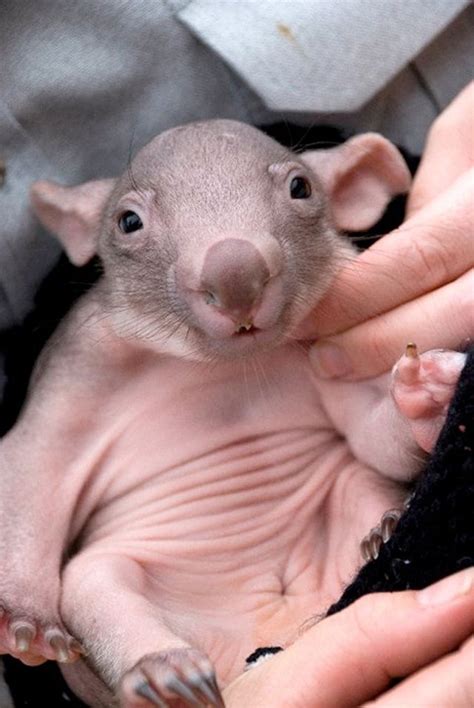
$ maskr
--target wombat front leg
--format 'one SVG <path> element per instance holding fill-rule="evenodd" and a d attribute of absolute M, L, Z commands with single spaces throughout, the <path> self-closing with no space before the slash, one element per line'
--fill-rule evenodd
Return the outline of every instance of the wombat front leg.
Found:
<path fill-rule="evenodd" d="M 49 449 L 47 440 L 40 441 L 20 424 L 11 431 L 0 442 L 0 653 L 9 653 L 30 665 L 36 665 L 48 659 L 64 662 L 74 660 L 80 652 L 80 647 L 66 630 L 59 617 L 60 567 L 68 532 L 72 503 L 72 497 L 61 482 L 62 468 L 58 466 L 54 450 Z"/>
<path fill-rule="evenodd" d="M 346 439 L 355 457 L 395 482 L 404 483 L 414 480 L 426 463 L 426 453 L 431 452 L 444 423 L 449 405 L 466 358 L 464 354 L 452 351 L 430 351 L 419 355 L 415 345 L 410 344 L 391 373 L 371 380 L 359 382 L 318 381 L 324 406 L 335 427 Z M 361 543 L 362 556 L 366 561 L 377 557 L 382 546 L 392 534 L 404 510 L 389 508 L 378 525 L 370 530 Z"/>
<path fill-rule="evenodd" d="M 220 708 L 224 706 L 212 664 L 206 654 L 198 648 L 192 646 L 175 634 L 166 624 L 161 615 L 158 602 L 147 597 L 147 576 L 142 567 L 135 561 L 115 555 L 93 555 L 86 552 L 75 557 L 64 570 L 61 611 L 67 625 L 80 640 L 85 649 L 87 660 L 63 669 L 66 679 L 81 698 L 93 706 L 116 705 L 112 695 L 117 696 L 122 708 L 150 708 L 154 706 L 174 708 L 189 706 L 216 706 Z M 110 701 L 89 694 L 93 681 L 87 672 L 89 666 L 111 691 Z"/>
<path fill-rule="evenodd" d="M 459 352 L 444 350 L 431 350 L 420 355 L 415 344 L 408 344 L 405 353 L 393 369 L 391 391 L 398 408 L 408 423 L 414 438 L 419 446 L 428 453 L 432 451 L 446 419 L 447 412 L 462 369 L 466 360 L 466 355 Z"/>
<path fill-rule="evenodd" d="M 459 376 L 466 360 L 466 355 L 455 351 L 432 350 L 420 355 L 415 344 L 410 343 L 392 371 L 391 392 L 398 409 L 407 422 L 414 440 L 420 448 L 426 452 L 431 452 L 443 427 Z M 362 558 L 367 561 L 377 558 L 382 545 L 388 541 L 394 531 L 403 512 L 403 509 L 391 509 L 385 513 L 377 527 L 373 528 L 361 543 Z"/>
<path fill-rule="evenodd" d="M 367 381 L 349 382 L 319 380 L 318 385 L 322 394 L 323 404 L 334 426 L 346 439 L 356 458 L 378 471 L 384 476 L 397 482 L 413 481 L 424 465 L 426 458 L 425 453 L 431 451 L 443 424 L 458 379 L 467 357 L 462 353 L 451 351 L 431 351 L 418 355 L 414 346 L 409 344 L 407 351 L 400 359 L 391 373 Z"/>

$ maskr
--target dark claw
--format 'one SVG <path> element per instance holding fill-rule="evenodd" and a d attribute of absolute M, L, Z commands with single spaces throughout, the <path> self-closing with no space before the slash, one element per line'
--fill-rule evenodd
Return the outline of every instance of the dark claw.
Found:
<path fill-rule="evenodd" d="M 16 650 L 21 653 L 28 652 L 30 648 L 31 643 L 35 636 L 35 632 L 33 628 L 27 625 L 21 625 L 15 630 L 14 635 L 14 642 Z"/>
<path fill-rule="evenodd" d="M 382 538 L 376 529 L 370 533 L 369 545 L 371 556 L 374 560 L 378 558 L 380 549 L 382 545 Z"/>
<path fill-rule="evenodd" d="M 214 695 L 214 703 L 217 708 L 225 708 L 224 701 L 220 689 L 219 689 L 215 675 L 213 674 L 212 676 L 208 677 L 206 681 L 208 686 L 210 687 Z"/>
<path fill-rule="evenodd" d="M 80 654 L 81 655 L 86 657 L 87 653 L 83 646 L 75 639 L 71 638 L 69 642 L 69 650 L 74 653 Z"/>
<path fill-rule="evenodd" d="M 63 636 L 59 635 L 55 635 L 49 638 L 49 644 L 54 651 L 55 655 L 57 661 L 61 663 L 66 663 L 70 661 L 69 653 L 68 648 L 66 641 Z"/>
<path fill-rule="evenodd" d="M 360 549 L 363 560 L 367 562 L 377 559 L 382 545 L 386 543 L 392 536 L 402 515 L 402 511 L 398 509 L 391 509 L 383 515 L 379 526 L 372 529 L 366 537 L 365 536 L 360 545 Z"/>
<path fill-rule="evenodd" d="M 196 706 L 200 706 L 201 702 L 192 690 L 182 680 L 177 677 L 173 677 L 165 682 L 166 688 L 175 693 L 185 700 L 191 705 Z"/>
<path fill-rule="evenodd" d="M 196 690 L 200 692 L 205 700 L 206 705 L 210 704 L 210 705 L 222 708 L 224 705 L 222 697 L 215 678 L 214 674 L 210 674 L 206 676 L 199 674 L 194 674 L 190 679 L 190 681 L 196 689 Z"/>
<path fill-rule="evenodd" d="M 360 549 L 362 557 L 364 561 L 368 562 L 373 559 L 372 558 L 370 553 L 370 549 L 369 544 L 367 537 L 365 537 L 360 544 Z"/>
<path fill-rule="evenodd" d="M 361 554 L 363 558 L 366 562 L 377 559 L 382 543 L 382 539 L 377 529 L 372 529 L 368 535 L 363 539 L 360 545 Z"/>
<path fill-rule="evenodd" d="M 389 540 L 393 533 L 397 525 L 400 518 L 401 514 L 398 510 L 391 510 L 385 514 L 382 518 L 381 525 L 381 531 L 383 542 L 385 543 Z"/>
<path fill-rule="evenodd" d="M 213 706 L 217 705 L 218 698 L 214 690 L 205 678 L 200 676 L 195 682 L 193 680 L 193 685 L 195 685 L 196 689 L 201 692 L 207 701 L 205 702 L 209 703 Z"/>
<path fill-rule="evenodd" d="M 137 686 L 135 688 L 135 693 L 140 696 L 148 700 L 160 708 L 169 708 L 168 703 L 162 699 L 149 683 L 145 681 Z"/>

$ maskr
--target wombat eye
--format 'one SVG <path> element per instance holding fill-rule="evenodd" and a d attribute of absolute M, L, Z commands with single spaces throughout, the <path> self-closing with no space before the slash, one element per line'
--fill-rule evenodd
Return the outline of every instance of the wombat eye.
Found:
<path fill-rule="evenodd" d="M 139 216 L 135 212 L 131 211 L 125 211 L 121 216 L 118 223 L 120 230 L 124 233 L 130 233 L 138 230 L 142 228 L 143 224 Z"/>
<path fill-rule="evenodd" d="M 311 193 L 311 186 L 309 182 L 306 178 L 302 177 L 295 177 L 291 180 L 290 187 L 290 194 L 292 199 L 305 199 L 310 197 Z"/>

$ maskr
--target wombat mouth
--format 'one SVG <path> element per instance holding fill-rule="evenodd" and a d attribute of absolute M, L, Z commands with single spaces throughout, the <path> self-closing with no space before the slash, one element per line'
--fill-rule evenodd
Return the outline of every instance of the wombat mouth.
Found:
<path fill-rule="evenodd" d="M 242 325 L 233 333 L 232 337 L 238 337 L 249 336 L 254 335 L 261 330 L 253 325 L 247 326 L 249 325 Z"/>

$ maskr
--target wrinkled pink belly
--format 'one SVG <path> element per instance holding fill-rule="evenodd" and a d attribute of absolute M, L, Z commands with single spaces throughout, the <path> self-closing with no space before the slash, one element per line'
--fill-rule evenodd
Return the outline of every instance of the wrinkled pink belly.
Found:
<path fill-rule="evenodd" d="M 136 560 L 146 571 L 145 595 L 162 613 L 171 629 L 195 645 L 200 646 L 215 660 L 219 674 L 229 679 L 241 672 L 245 657 L 258 646 L 290 643 L 302 622 L 334 601 L 358 564 L 358 536 L 356 528 L 352 544 L 342 537 L 337 524 L 328 526 L 328 505 L 346 507 L 345 482 L 356 474 L 375 475 L 354 461 L 344 441 L 334 432 L 320 406 L 318 393 L 312 382 L 304 353 L 288 350 L 266 367 L 264 378 L 257 368 L 237 383 L 231 372 L 218 371 L 204 384 L 198 374 L 194 379 L 190 371 L 151 371 L 131 382 L 130 387 L 111 398 L 102 410 L 104 429 L 96 438 L 101 444 L 86 451 L 77 465 L 88 465 L 89 473 L 78 505 L 71 537 L 80 536 L 80 554 L 116 555 Z M 337 557 L 337 572 L 326 572 L 329 556 Z"/>

